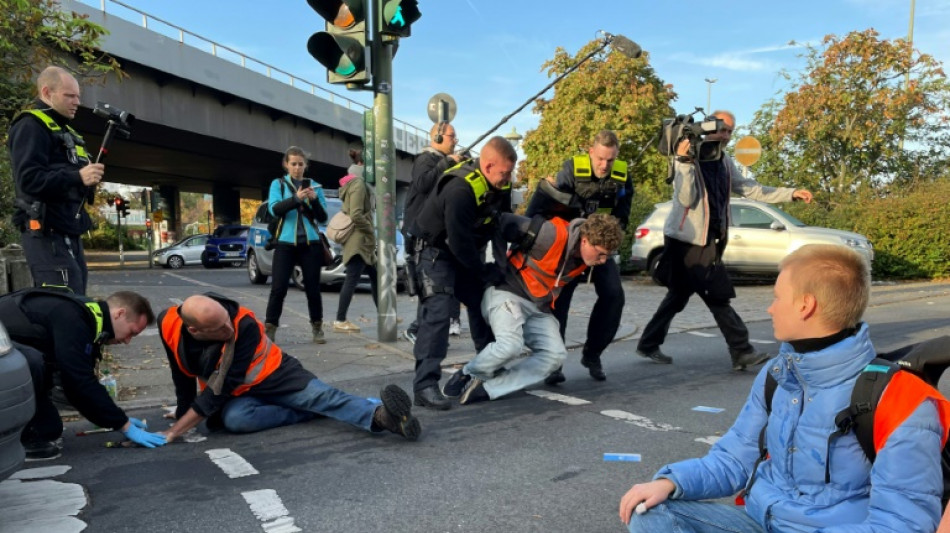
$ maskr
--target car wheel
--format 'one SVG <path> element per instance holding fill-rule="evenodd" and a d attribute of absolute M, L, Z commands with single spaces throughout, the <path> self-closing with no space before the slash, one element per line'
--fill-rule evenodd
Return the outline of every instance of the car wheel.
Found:
<path fill-rule="evenodd" d="M 167 261 L 167 266 L 172 269 L 181 269 L 184 265 L 184 259 L 180 256 L 174 255 L 169 257 Z"/>
<path fill-rule="evenodd" d="M 201 257 L 201 262 L 204 267 L 208 269 L 220 268 L 220 263 L 213 263 L 208 260 L 207 252 L 202 252 Z"/>
<path fill-rule="evenodd" d="M 258 266 L 256 255 L 253 252 L 248 254 L 247 259 L 247 268 L 249 279 L 252 284 L 266 284 L 267 276 L 262 274 Z"/>
<path fill-rule="evenodd" d="M 297 288 L 301 290 L 305 290 L 305 286 L 304 281 L 302 268 L 298 265 L 296 265 L 293 270 L 292 275 L 292 279 Z"/>
<path fill-rule="evenodd" d="M 648 264 L 647 269 L 648 273 L 655 284 L 662 286 L 662 284 L 657 280 L 656 273 L 661 257 L 662 257 L 663 249 L 661 248 L 653 253 L 648 260 Z"/>

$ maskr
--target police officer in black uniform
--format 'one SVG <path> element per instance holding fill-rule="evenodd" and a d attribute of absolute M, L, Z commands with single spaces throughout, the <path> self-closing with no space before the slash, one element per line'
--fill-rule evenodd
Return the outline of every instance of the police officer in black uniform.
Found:
<path fill-rule="evenodd" d="M 463 162 L 447 170 L 435 186 L 410 230 L 422 243 L 417 266 L 417 282 L 420 296 L 419 329 L 414 347 L 416 374 L 414 381 L 414 401 L 416 405 L 442 410 L 450 409 L 450 402 L 442 393 L 438 386 L 441 375 L 441 363 L 447 353 L 449 324 L 454 297 L 466 305 L 473 341 L 479 350 L 493 340 L 490 329 L 481 314 L 481 299 L 485 286 L 503 281 L 503 273 L 496 263 L 485 264 L 482 250 L 491 240 L 495 258 L 505 258 L 505 245 L 496 231 L 499 213 L 510 212 L 510 182 L 517 156 L 513 146 L 501 136 L 495 136 L 486 143 L 479 158 Z"/>
<path fill-rule="evenodd" d="M 148 299 L 132 291 L 118 291 L 101 302 L 73 294 L 64 288 L 27 288 L 0 297 L 0 318 L 15 344 L 28 361 L 34 389 L 36 405 L 35 414 L 21 434 L 27 460 L 41 460 L 54 459 L 60 455 L 60 446 L 56 444 L 63 431 L 63 424 L 52 398 L 53 389 L 58 385 L 71 405 L 83 416 L 96 425 L 121 431 L 132 441 L 147 447 L 162 446 L 166 441 L 162 434 L 146 432 L 144 422 L 128 417 L 99 382 L 95 371 L 104 344 L 126 344 L 156 320 Z"/>
<path fill-rule="evenodd" d="M 22 232 L 21 243 L 36 286 L 47 285 L 69 286 L 76 294 L 86 294 L 87 269 L 80 235 L 91 227 L 91 219 L 83 207 L 84 203 L 94 201 L 95 186 L 103 179 L 104 165 L 91 162 L 83 138 L 67 123 L 74 118 L 80 102 L 80 90 L 77 80 L 62 68 L 52 66 L 45 69 L 37 78 L 38 99 L 32 109 L 20 113 L 14 120 L 10 130 L 8 144 L 15 183 L 16 205 L 13 221 Z"/>
<path fill-rule="evenodd" d="M 527 216 L 542 215 L 548 218 L 557 216 L 570 220 L 576 217 L 585 217 L 595 212 L 608 213 L 617 218 L 623 228 L 627 225 L 634 191 L 632 181 L 628 178 L 626 161 L 617 160 L 619 145 L 616 133 L 604 129 L 595 136 L 587 154 L 576 156 L 566 161 L 553 184 L 541 182 L 527 209 Z M 587 338 L 583 348 L 581 363 L 595 380 L 602 381 L 606 379 L 600 359 L 602 353 L 613 339 L 618 329 L 625 300 L 618 264 L 612 260 L 592 268 L 589 272 L 595 287 L 597 298 L 588 323 Z M 555 303 L 554 313 L 560 324 L 562 339 L 565 334 L 570 303 L 578 283 L 588 277 L 584 275 L 577 278 L 564 288 Z M 544 381 L 553 386 L 566 380 L 559 368 Z"/>

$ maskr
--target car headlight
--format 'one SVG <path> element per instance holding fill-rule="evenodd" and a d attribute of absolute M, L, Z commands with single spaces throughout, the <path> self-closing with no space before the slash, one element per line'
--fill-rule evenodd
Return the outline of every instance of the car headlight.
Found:
<path fill-rule="evenodd" d="M 10 352 L 13 348 L 12 342 L 5 328 L 1 323 L 0 325 L 0 355 L 4 355 Z"/>
<path fill-rule="evenodd" d="M 872 248 L 869 241 L 852 238 L 843 238 L 843 240 L 847 246 L 854 248 L 868 249 Z"/>

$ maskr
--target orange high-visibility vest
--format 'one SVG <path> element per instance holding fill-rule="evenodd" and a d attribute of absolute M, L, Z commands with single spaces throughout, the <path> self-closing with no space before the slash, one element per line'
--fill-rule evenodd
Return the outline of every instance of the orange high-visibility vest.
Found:
<path fill-rule="evenodd" d="M 238 396 L 248 391 L 255 385 L 263 381 L 280 366 L 282 359 L 282 350 L 265 335 L 263 325 L 255 319 L 256 324 L 260 330 L 260 341 L 257 346 L 251 362 L 247 369 L 243 383 L 232 391 L 232 396 Z M 186 360 L 183 356 L 184 352 L 182 329 L 185 327 L 176 306 L 168 310 L 162 322 L 160 329 L 163 341 L 170 349 L 180 370 L 186 375 L 197 379 L 202 392 L 207 385 L 206 377 L 197 375 L 196 371 L 188 367 Z M 254 317 L 253 313 L 245 307 L 240 307 L 233 321 L 235 341 L 239 331 L 239 322 L 246 316 Z M 223 354 L 225 347 L 221 348 Z M 220 360 L 216 366 L 220 365 Z"/>
<path fill-rule="evenodd" d="M 559 276 L 560 267 L 566 259 L 566 252 L 569 221 L 556 217 L 547 221 L 553 224 L 556 230 L 556 239 L 541 259 L 535 259 L 523 250 L 510 254 L 509 261 L 517 268 L 528 291 L 535 298 L 542 299 L 549 295 L 551 296 L 550 305 L 552 309 L 560 289 L 565 286 L 575 277 L 579 275 L 587 269 L 587 264 L 582 264 L 566 274 Z"/>

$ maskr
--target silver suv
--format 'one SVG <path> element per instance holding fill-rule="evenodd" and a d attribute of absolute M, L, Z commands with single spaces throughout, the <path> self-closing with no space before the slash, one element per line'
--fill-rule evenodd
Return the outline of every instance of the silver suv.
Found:
<path fill-rule="evenodd" d="M 267 228 L 273 217 L 267 209 L 267 202 L 263 202 L 258 208 L 247 234 L 247 256 L 246 265 L 250 283 L 263 285 L 272 274 L 273 264 L 273 250 L 266 250 L 265 245 L 271 236 Z M 345 267 L 342 263 L 342 246 L 329 240 L 334 257 L 333 263 L 321 269 L 321 285 L 329 287 L 340 287 L 345 279 Z M 405 265 L 404 247 L 402 235 L 396 231 L 396 255 L 397 277 L 400 287 L 404 287 Z M 341 208 L 342 202 L 338 198 L 326 197 L 328 219 L 333 217 Z M 304 286 L 302 268 L 296 264 L 291 276 L 292 280 L 297 287 L 303 290 Z M 365 272 L 361 281 L 368 284 L 368 278 Z M 325 230 L 325 226 L 320 226 L 321 231 Z"/>
<path fill-rule="evenodd" d="M 870 263 L 874 256 L 872 244 L 865 236 L 851 232 L 821 227 L 809 226 L 773 205 L 742 198 L 731 198 L 730 203 L 731 214 L 728 235 L 729 240 L 723 256 L 725 267 L 732 273 L 775 276 L 778 271 L 778 264 L 786 255 L 806 244 L 837 244 L 847 246 L 861 253 Z M 655 209 L 636 230 L 631 256 L 632 267 L 636 270 L 645 270 L 653 274 L 664 245 L 663 228 L 673 202 L 658 203 Z"/>

